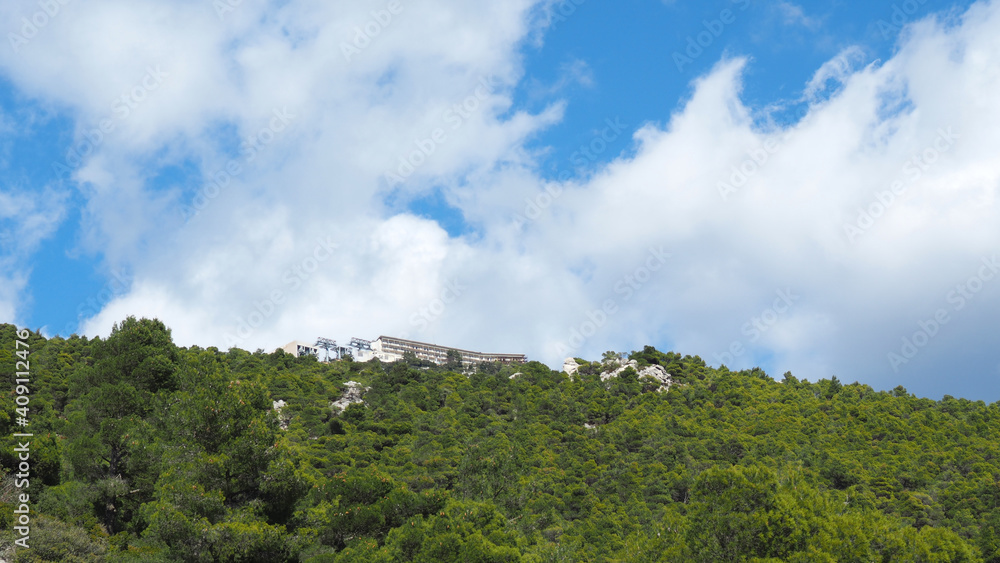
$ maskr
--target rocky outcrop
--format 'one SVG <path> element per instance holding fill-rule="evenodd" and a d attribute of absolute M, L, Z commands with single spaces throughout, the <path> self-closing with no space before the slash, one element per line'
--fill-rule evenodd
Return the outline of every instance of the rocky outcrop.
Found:
<path fill-rule="evenodd" d="M 272 405 L 278 417 L 279 425 L 282 430 L 287 430 L 290 416 L 286 415 L 282 415 L 281 409 L 286 406 L 286 402 L 282 400 L 276 400 L 272 401 Z"/>
<path fill-rule="evenodd" d="M 630 360 L 624 363 L 615 363 L 608 366 L 600 375 L 601 381 L 606 381 L 611 378 L 617 377 L 627 369 L 631 368 L 637 372 L 638 379 L 649 378 L 659 383 L 658 391 L 662 392 L 668 390 L 672 383 L 671 375 L 662 366 L 654 364 L 648 366 L 640 369 L 635 360 Z"/>
<path fill-rule="evenodd" d="M 329 404 L 335 415 L 342 413 L 350 404 L 363 403 L 363 394 L 370 389 L 361 385 L 361 383 L 354 381 L 349 381 L 344 384 L 345 388 L 344 393 L 340 399 Z"/>
<path fill-rule="evenodd" d="M 563 367 L 563 371 L 568 374 L 572 378 L 578 371 L 580 366 L 574 358 L 567 358 L 564 362 Z"/>

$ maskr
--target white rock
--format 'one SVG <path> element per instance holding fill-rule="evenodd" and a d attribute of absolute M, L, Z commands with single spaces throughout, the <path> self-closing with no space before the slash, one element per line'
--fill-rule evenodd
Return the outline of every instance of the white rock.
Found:
<path fill-rule="evenodd" d="M 363 403 L 363 394 L 370 389 L 355 381 L 349 381 L 345 383 L 345 390 L 343 396 L 338 400 L 330 403 L 330 405 L 335 414 L 339 414 L 345 410 L 350 404 Z"/>
<path fill-rule="evenodd" d="M 637 373 L 639 370 L 636 360 L 630 360 L 622 364 L 616 364 L 618 367 L 611 369 L 607 369 L 600 374 L 600 379 L 605 382 L 609 379 L 619 377 L 627 368 L 632 367 Z"/>
<path fill-rule="evenodd" d="M 656 364 L 652 364 L 638 371 L 639 378 L 648 377 L 660 382 L 659 392 L 668 390 L 672 384 L 672 376 L 668 373 L 664 367 Z"/>
<path fill-rule="evenodd" d="M 574 358 L 567 358 L 564 362 L 563 371 L 572 377 L 574 375 L 578 372 L 580 366 Z"/>
<path fill-rule="evenodd" d="M 662 366 L 653 364 L 641 369 L 638 368 L 638 363 L 634 360 L 630 360 L 625 363 L 620 365 L 615 369 L 602 372 L 599 376 L 603 382 L 613 377 L 617 377 L 627 369 L 631 368 L 636 371 L 639 379 L 646 377 L 652 378 L 660 383 L 659 391 L 664 391 L 668 390 L 672 383 L 672 377 Z"/>
<path fill-rule="evenodd" d="M 519 376 L 523 375 L 522 372 L 518 372 L 509 376 L 509 379 L 513 379 Z"/>
<path fill-rule="evenodd" d="M 285 401 L 281 400 L 272 401 L 273 409 L 277 412 L 278 416 L 279 427 L 283 430 L 287 430 L 288 428 L 290 417 L 289 415 L 282 415 L 281 412 L 282 408 L 288 404 Z"/>

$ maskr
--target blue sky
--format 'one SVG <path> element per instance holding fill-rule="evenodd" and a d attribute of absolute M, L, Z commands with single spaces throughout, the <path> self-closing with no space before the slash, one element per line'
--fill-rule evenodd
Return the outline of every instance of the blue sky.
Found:
<path fill-rule="evenodd" d="M 553 161 L 567 160 L 571 153 L 591 138 L 591 130 L 608 117 L 619 117 L 634 128 L 648 121 L 663 123 L 691 93 L 691 80 L 709 71 L 723 56 L 748 56 L 753 60 L 744 80 L 743 100 L 757 109 L 780 103 L 793 109 L 787 117 L 797 117 L 795 109 L 805 85 L 819 67 L 849 45 L 862 46 L 869 61 L 888 58 L 893 53 L 900 29 L 893 21 L 893 4 L 851 2 L 768 3 L 736 1 L 708 2 L 631 2 L 612 4 L 587 2 L 545 34 L 541 48 L 525 48 L 525 80 L 518 89 L 518 99 L 530 106 L 540 91 L 565 83 L 559 94 L 570 100 L 564 120 L 540 134 L 537 144 L 554 149 Z M 906 21 L 966 8 L 970 3 L 926 0 L 909 14 Z M 688 39 L 713 30 L 721 30 L 695 58 L 688 57 Z M 733 23 L 719 25 L 723 10 L 731 11 Z M 584 84 L 573 80 L 574 71 L 587 77 Z M 609 151 L 598 158 L 601 163 L 618 153 Z"/>
<path fill-rule="evenodd" d="M 249 0 L 220 13 L 208 2 L 96 2 L 89 11 L 70 3 L 52 16 L 21 0 L 0 7 L 9 35 L 0 63 L 0 222 L 3 226 L 0 319 L 57 334 L 104 334 L 126 314 L 159 316 L 173 328 L 178 343 L 272 349 L 294 339 L 393 334 L 465 348 L 522 352 L 557 367 L 563 358 L 656 345 L 740 369 L 760 365 L 774 376 L 837 377 L 937 397 L 947 394 L 995 401 L 1000 393 L 1000 359 L 990 321 L 1000 307 L 1000 291 L 985 277 L 996 242 L 996 148 L 997 2 L 754 2 L 750 1 L 488 2 L 472 7 L 448 0 L 428 4 Z M 969 284 L 979 288 L 961 309 L 949 295 Z M 391 179 L 405 159 L 417 164 L 398 182 Z M 942 309 L 949 320 L 928 325 Z"/>

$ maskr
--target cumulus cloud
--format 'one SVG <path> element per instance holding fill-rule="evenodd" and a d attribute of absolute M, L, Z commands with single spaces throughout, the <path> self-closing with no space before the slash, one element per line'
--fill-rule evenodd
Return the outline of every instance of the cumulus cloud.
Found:
<path fill-rule="evenodd" d="M 831 81 L 838 87 L 849 77 L 856 72 L 858 64 L 864 60 L 865 55 L 863 50 L 857 46 L 849 46 L 840 52 L 837 56 L 821 65 L 807 84 L 804 93 L 806 99 L 812 100 L 821 92 L 828 89 Z"/>
<path fill-rule="evenodd" d="M 859 65 L 859 50 L 848 49 L 819 69 L 804 89 L 809 109 L 799 122 L 779 127 L 740 99 L 746 58 L 726 58 L 694 83 L 691 96 L 665 123 L 632 130 L 632 150 L 586 178 L 560 182 L 543 181 L 525 141 L 561 118 L 564 104 L 557 100 L 537 115 L 516 110 L 511 93 L 522 78 L 519 49 L 539 31 L 538 11 L 548 5 L 525 0 L 473 6 L 446 0 L 390 7 L 363 2 L 246 2 L 220 19 L 207 2 L 147 2 L 72 4 L 17 53 L 0 54 L 2 69 L 25 92 L 76 116 L 78 146 L 103 118 L 116 124 L 73 173 L 87 195 L 86 245 L 135 272 L 132 287 L 84 325 L 87 334 L 102 334 L 126 314 L 158 316 L 172 327 L 178 343 L 272 349 L 296 338 L 402 335 L 466 348 L 520 352 L 557 366 L 566 355 L 596 357 L 606 349 L 628 350 L 653 342 L 737 368 L 767 363 L 809 378 L 839 376 L 885 386 L 924 386 L 950 362 L 956 341 L 981 342 L 1000 303 L 1000 280 L 981 279 L 963 308 L 948 300 L 959 283 L 967 286 L 996 252 L 999 122 L 1000 4 L 976 3 L 956 26 L 927 19 L 912 25 L 895 55 L 881 64 Z M 471 229 L 452 237 L 434 221 L 394 209 L 389 201 L 436 194 L 459 211 Z M 950 317 L 912 357 L 893 366 L 889 353 L 898 353 L 940 308 Z M 159 186 L 149 171 L 186 162 L 198 171 L 194 178 Z M 0 10 L 16 20 L 34 4 L 15 1 Z M 983 346 L 971 365 L 991 365 Z M 149 72 L 163 73 L 155 89 Z M 36 70 L 51 59 L 59 66 Z"/>
<path fill-rule="evenodd" d="M 764 122 L 739 100 L 744 59 L 724 61 L 696 83 L 694 95 L 663 129 L 648 127 L 637 132 L 637 156 L 615 162 L 583 188 L 562 197 L 562 214 L 539 226 L 537 246 L 555 245 L 564 233 L 574 233 L 566 253 L 601 263 L 605 278 L 592 286 L 605 288 L 639 262 L 642 247 L 663 243 L 673 251 L 669 272 L 648 283 L 648 306 L 630 308 L 609 322 L 605 334 L 635 346 L 638 336 L 657 328 L 684 351 L 697 351 L 711 362 L 747 367 L 769 356 L 774 364 L 816 379 L 835 373 L 888 385 L 892 382 L 928 384 L 933 372 L 948 363 L 947 337 L 979 341 L 985 329 L 968 305 L 996 310 L 998 290 L 973 277 L 993 274 L 987 264 L 996 251 L 996 194 L 1000 167 L 988 153 L 998 145 L 996 104 L 983 98 L 997 83 L 998 42 L 988 31 L 1000 26 L 997 4 L 977 4 L 956 27 L 945 27 L 930 18 L 914 26 L 896 55 L 884 65 L 853 69 L 841 61 L 856 56 L 850 49 L 818 71 L 806 92 L 835 77 L 842 86 L 827 98 L 814 99 L 805 118 L 786 128 L 761 129 L 754 124 Z M 926 323 L 939 309 L 950 313 L 948 324 L 937 329 Z M 973 296 L 963 307 L 951 291 L 967 283 Z M 986 351 L 972 362 L 992 366 Z M 798 297 L 782 302 L 780 291 Z"/>

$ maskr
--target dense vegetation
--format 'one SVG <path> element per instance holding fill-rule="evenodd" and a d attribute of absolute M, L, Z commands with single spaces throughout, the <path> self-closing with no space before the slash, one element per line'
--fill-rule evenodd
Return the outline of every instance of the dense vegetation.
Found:
<path fill-rule="evenodd" d="M 620 377 L 601 382 L 602 362 L 586 363 L 574 379 L 536 362 L 520 366 L 482 365 L 469 375 L 419 362 L 321 362 L 277 352 L 177 348 L 161 322 L 128 318 L 106 339 L 31 337 L 31 548 L 12 550 L 15 500 L 15 405 L 13 391 L 0 394 L 0 557 L 13 561 L 507 562 L 521 561 L 1000 562 L 1000 405 L 945 397 L 942 401 L 915 398 L 900 387 L 888 393 L 832 379 L 810 383 L 786 374 L 779 383 L 758 370 L 735 372 L 707 367 L 700 358 L 647 349 L 628 355 L 642 366 L 658 363 L 673 375 L 674 387 L 663 393 L 628 369 Z M 0 365 L 6 375 L 15 372 L 15 326 L 0 324 Z M 336 414 L 330 407 L 351 379 L 369 387 L 364 401 Z M 279 413 L 271 405 L 275 399 L 288 403 Z"/>

